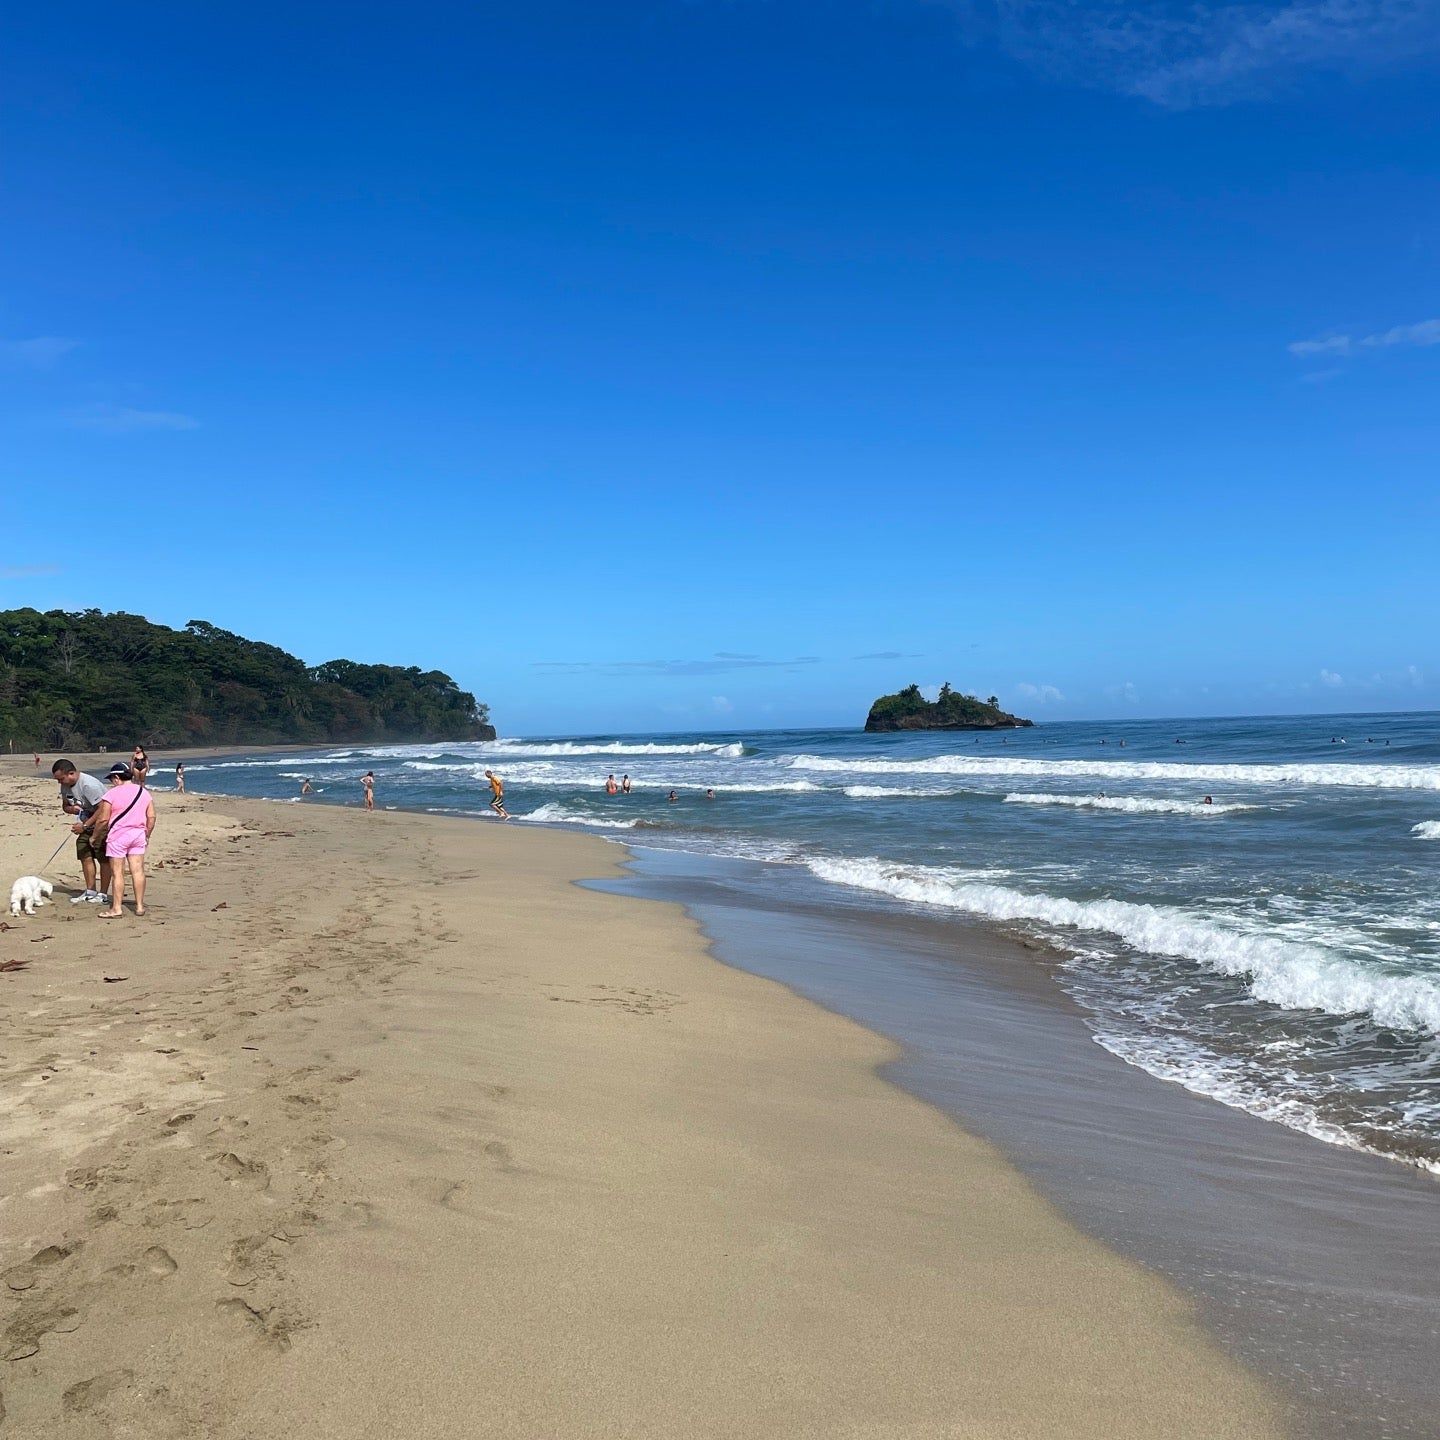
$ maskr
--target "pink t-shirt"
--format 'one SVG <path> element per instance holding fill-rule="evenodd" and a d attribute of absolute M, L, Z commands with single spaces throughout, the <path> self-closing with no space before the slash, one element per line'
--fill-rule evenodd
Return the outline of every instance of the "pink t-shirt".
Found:
<path fill-rule="evenodd" d="M 147 818 L 153 807 L 153 801 L 149 792 L 132 782 L 124 782 L 107 790 L 105 797 L 110 807 L 110 820 L 106 844 L 112 837 L 118 842 L 144 837 Z"/>

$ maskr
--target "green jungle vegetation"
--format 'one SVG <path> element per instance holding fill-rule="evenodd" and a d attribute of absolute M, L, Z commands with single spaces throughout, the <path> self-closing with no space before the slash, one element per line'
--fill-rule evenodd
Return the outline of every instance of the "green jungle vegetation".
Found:
<path fill-rule="evenodd" d="M 40 611 L 28 608 L 0 612 L 0 741 L 16 748 L 52 751 L 145 746 L 216 745 L 285 742 L 395 742 L 494 738 L 487 707 L 443 672 L 335 660 L 311 667 L 276 646 L 248 639 L 195 619 L 178 631 L 128 613 Z"/>
<path fill-rule="evenodd" d="M 881 697 L 873 703 L 865 724 L 865 730 L 875 732 L 916 729 L 984 729 L 1029 726 L 1034 723 L 1000 710 L 998 697 L 992 696 L 985 700 L 953 690 L 947 681 L 941 688 L 935 702 L 926 700 L 918 685 L 912 684 L 899 692 Z"/>

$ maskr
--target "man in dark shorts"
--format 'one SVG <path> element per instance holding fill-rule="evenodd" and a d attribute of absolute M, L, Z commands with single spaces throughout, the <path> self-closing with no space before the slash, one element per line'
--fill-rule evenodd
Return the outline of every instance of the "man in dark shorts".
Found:
<path fill-rule="evenodd" d="M 95 777 L 81 773 L 69 759 L 60 759 L 52 767 L 52 774 L 60 786 L 62 807 L 75 821 L 71 828 L 76 837 L 76 853 L 84 877 L 85 887 L 81 894 L 72 897 L 72 903 L 107 903 L 110 883 L 109 864 L 105 857 L 103 841 L 96 842 L 93 835 L 96 808 L 105 797 L 107 789 Z"/>
<path fill-rule="evenodd" d="M 508 820 L 510 817 L 504 805 L 504 788 L 503 781 L 488 768 L 484 773 L 492 790 L 492 799 L 489 807 L 500 817 Z"/>

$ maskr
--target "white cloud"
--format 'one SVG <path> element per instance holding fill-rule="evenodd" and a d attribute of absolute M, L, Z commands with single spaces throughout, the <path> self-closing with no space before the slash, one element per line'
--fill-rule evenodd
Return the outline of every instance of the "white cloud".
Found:
<path fill-rule="evenodd" d="M 1319 673 L 1320 683 L 1328 687 L 1335 688 L 1343 686 L 1344 682 L 1342 675 L 1328 669 L 1322 668 Z"/>
<path fill-rule="evenodd" d="M 1140 698 L 1138 690 L 1133 682 L 1128 680 L 1122 684 L 1106 687 L 1105 693 L 1108 698 L 1124 701 L 1129 704 L 1137 704 Z"/>
<path fill-rule="evenodd" d="M 8 366 L 35 369 L 48 369 L 80 344 L 78 340 L 52 336 L 41 336 L 27 339 L 0 340 L 0 362 Z"/>
<path fill-rule="evenodd" d="M 1336 334 L 1316 339 L 1291 342 L 1287 348 L 1292 355 L 1302 358 L 1318 356 L 1350 356 L 1363 351 L 1375 351 L 1403 347 L 1422 348 L 1440 344 L 1440 318 L 1393 327 L 1388 330 L 1358 337 L 1348 334 Z"/>
<path fill-rule="evenodd" d="M 715 712 L 721 714 L 730 714 L 734 708 L 733 704 L 727 697 L 718 695 L 711 697 L 711 705 Z"/>
<path fill-rule="evenodd" d="M 1039 705 L 1063 701 L 1064 697 L 1060 690 L 1053 684 L 1021 682 L 1015 686 L 1016 691 L 1021 697 L 1034 700 Z"/>
<path fill-rule="evenodd" d="M 971 42 L 996 43 L 1018 60 L 1053 76 L 1132 95 L 1168 108 L 1218 104 L 1263 96 L 1312 71 L 1365 74 L 1417 64 L 1440 52 L 1440 16 L 1431 0 L 1185 0 L 952 0 Z"/>
<path fill-rule="evenodd" d="M 152 431 L 178 431 L 198 428 L 200 421 L 189 415 L 173 411 L 146 410 L 104 402 L 99 402 L 68 414 L 65 422 L 73 428 L 87 429 L 110 434 L 125 434 Z"/>

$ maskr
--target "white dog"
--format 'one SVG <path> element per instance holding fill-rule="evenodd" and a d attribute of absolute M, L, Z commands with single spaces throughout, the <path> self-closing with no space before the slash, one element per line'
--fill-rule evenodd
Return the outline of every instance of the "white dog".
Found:
<path fill-rule="evenodd" d="M 10 915 L 19 916 L 23 912 L 28 915 L 34 915 L 37 905 L 43 905 L 52 893 L 53 887 L 51 883 L 37 876 L 26 876 L 16 880 L 12 886 L 10 897 Z"/>

